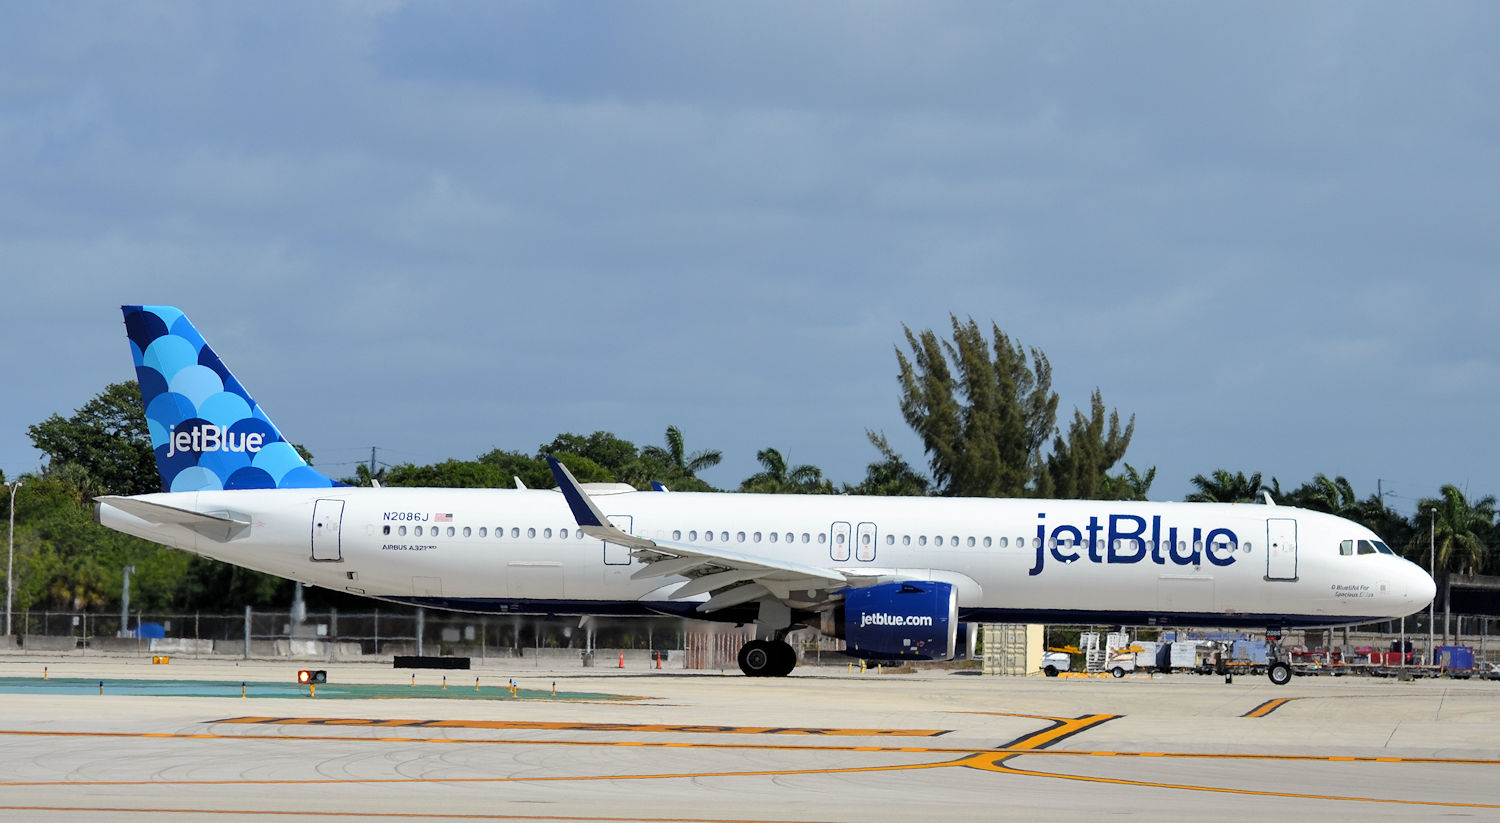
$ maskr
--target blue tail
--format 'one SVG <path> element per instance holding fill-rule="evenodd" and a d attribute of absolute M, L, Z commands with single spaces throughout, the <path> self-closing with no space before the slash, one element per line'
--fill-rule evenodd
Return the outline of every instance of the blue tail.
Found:
<path fill-rule="evenodd" d="M 121 306 L 164 492 L 230 489 L 326 488 L 336 484 L 305 462 L 178 308 L 166 306 Z"/>

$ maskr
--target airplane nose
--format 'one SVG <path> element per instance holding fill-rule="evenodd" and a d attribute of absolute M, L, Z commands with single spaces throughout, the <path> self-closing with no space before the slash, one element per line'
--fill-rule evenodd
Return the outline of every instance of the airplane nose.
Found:
<path fill-rule="evenodd" d="M 1435 599 L 1436 586 L 1432 577 L 1424 570 L 1415 564 L 1411 564 L 1409 578 L 1407 585 L 1407 594 L 1418 608 L 1424 608 Z"/>

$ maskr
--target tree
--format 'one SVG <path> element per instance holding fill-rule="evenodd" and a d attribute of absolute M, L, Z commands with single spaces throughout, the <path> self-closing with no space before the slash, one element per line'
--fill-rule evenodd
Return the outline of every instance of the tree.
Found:
<path fill-rule="evenodd" d="M 765 469 L 741 483 L 740 491 L 759 493 L 832 493 L 832 484 L 824 478 L 820 469 L 809 464 L 805 464 L 790 468 L 779 451 L 773 448 L 767 448 L 757 452 L 757 459 Z"/>
<path fill-rule="evenodd" d="M 1187 495 L 1185 501 L 1192 502 L 1253 503 L 1262 501 L 1262 491 L 1272 491 L 1273 498 L 1280 499 L 1280 487 L 1273 477 L 1272 487 L 1263 486 L 1261 473 L 1257 472 L 1248 477 L 1242 472 L 1231 473 L 1223 469 L 1216 469 L 1209 478 L 1198 474 L 1189 481 L 1198 490 Z"/>
<path fill-rule="evenodd" d="M 922 439 L 939 493 L 950 496 L 1016 497 L 1027 494 L 1041 468 L 1041 450 L 1054 429 L 1058 396 L 1051 391 L 1051 366 L 1039 349 L 1023 350 L 992 324 L 992 345 L 972 318 L 965 322 L 950 314 L 954 342 L 940 341 L 931 329 L 915 334 L 903 325 L 911 360 L 897 348 L 902 415 Z"/>
<path fill-rule="evenodd" d="M 1076 409 L 1066 440 L 1059 434 L 1054 440 L 1052 451 L 1046 460 L 1047 470 L 1040 478 L 1039 496 L 1078 499 L 1113 499 L 1119 488 L 1110 482 L 1108 471 L 1122 459 L 1133 435 L 1134 418 L 1121 430 L 1118 411 L 1110 411 L 1106 420 L 1105 408 L 1100 391 L 1096 389 L 1092 394 L 1090 416 L 1086 418 Z"/>
<path fill-rule="evenodd" d="M 873 446 L 880 452 L 882 460 L 868 464 L 866 478 L 856 486 L 845 486 L 845 492 L 854 494 L 886 496 L 926 496 L 932 482 L 916 470 L 905 460 L 893 450 L 884 434 L 867 430 L 866 435 Z"/>
<path fill-rule="evenodd" d="M 1099 499 L 1114 500 L 1146 501 L 1157 471 L 1156 467 L 1152 467 L 1143 475 L 1131 465 L 1126 463 L 1122 474 L 1106 476 L 1100 490 Z"/>
<path fill-rule="evenodd" d="M 77 466 L 82 475 L 75 478 L 88 494 L 143 494 L 162 490 L 138 385 L 135 381 L 110 384 L 67 419 L 55 413 L 40 423 L 28 427 L 28 434 L 37 449 L 47 455 L 50 469 L 59 469 L 67 465 Z"/>
<path fill-rule="evenodd" d="M 603 482 L 613 481 L 639 459 L 639 451 L 634 444 L 605 431 L 597 431 L 587 436 L 571 433 L 559 434 L 552 442 L 539 446 L 538 457 L 547 456 L 574 455 L 585 458 L 612 475 Z M 584 483 L 582 476 L 575 474 Z M 571 462 L 569 468 L 574 469 Z"/>
<path fill-rule="evenodd" d="M 1349 481 L 1341 475 L 1331 480 L 1325 474 L 1317 473 L 1313 479 L 1289 493 L 1287 502 L 1292 505 L 1351 519 L 1358 519 L 1361 505 Z"/>
<path fill-rule="evenodd" d="M 722 461 L 722 454 L 717 450 L 702 450 L 687 456 L 682 434 L 676 426 L 668 425 L 665 434 L 666 447 L 648 446 L 641 450 L 641 460 L 648 464 L 658 464 L 665 473 L 661 481 L 680 490 L 710 490 L 710 486 L 696 477 L 697 473 L 717 465 Z"/>
<path fill-rule="evenodd" d="M 1456 485 L 1448 484 L 1441 487 L 1439 497 L 1423 499 L 1418 504 L 1418 520 L 1435 510 L 1436 518 L 1428 529 L 1417 528 L 1415 532 L 1416 554 L 1435 545 L 1438 581 L 1443 593 L 1444 621 L 1444 643 L 1448 639 L 1451 620 L 1451 594 L 1452 578 L 1455 573 L 1473 574 L 1483 569 L 1487 556 L 1485 538 L 1494 528 L 1497 502 L 1495 496 L 1487 496 L 1471 502 Z"/>

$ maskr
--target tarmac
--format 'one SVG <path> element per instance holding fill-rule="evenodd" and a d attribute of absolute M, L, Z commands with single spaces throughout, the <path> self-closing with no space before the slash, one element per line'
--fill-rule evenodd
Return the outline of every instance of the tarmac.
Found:
<path fill-rule="evenodd" d="M 307 663 L 63 656 L 0 656 L 0 819 L 51 821 L 316 819 L 321 820 L 766 821 L 1078 820 L 1121 817 L 1147 820 L 1500 819 L 1500 682 L 1306 677 L 1277 688 L 1264 678 L 1176 675 L 1094 679 L 1005 678 L 942 671 L 900 674 L 804 666 L 785 679 L 751 679 L 732 672 L 486 665 L 467 671 L 394 669 L 389 663 Z M 315 689 L 294 684 L 298 668 L 326 669 L 329 681 Z"/>

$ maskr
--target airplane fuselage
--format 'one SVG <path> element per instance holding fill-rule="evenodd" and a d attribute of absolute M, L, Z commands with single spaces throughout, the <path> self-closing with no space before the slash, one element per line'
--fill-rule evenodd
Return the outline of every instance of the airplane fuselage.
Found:
<path fill-rule="evenodd" d="M 1286 627 L 1363 623 L 1406 615 L 1430 602 L 1433 582 L 1419 567 L 1388 552 L 1366 528 L 1333 516 L 1284 506 L 1221 504 L 627 492 L 594 494 L 594 501 L 616 526 L 628 534 L 826 568 L 861 578 L 934 580 L 953 584 L 964 619 L 987 621 Z M 674 614 L 724 620 L 754 620 L 754 613 L 732 608 L 706 615 L 695 612 L 705 595 L 673 599 L 685 576 L 631 577 L 645 566 L 625 548 L 583 535 L 561 493 L 544 490 L 363 488 L 337 487 L 161 493 L 134 498 L 180 509 L 233 517 L 249 524 L 229 534 L 145 520 L 102 501 L 98 516 L 104 525 L 171 546 L 309 584 L 397 602 L 486 613 L 627 615 Z"/>

